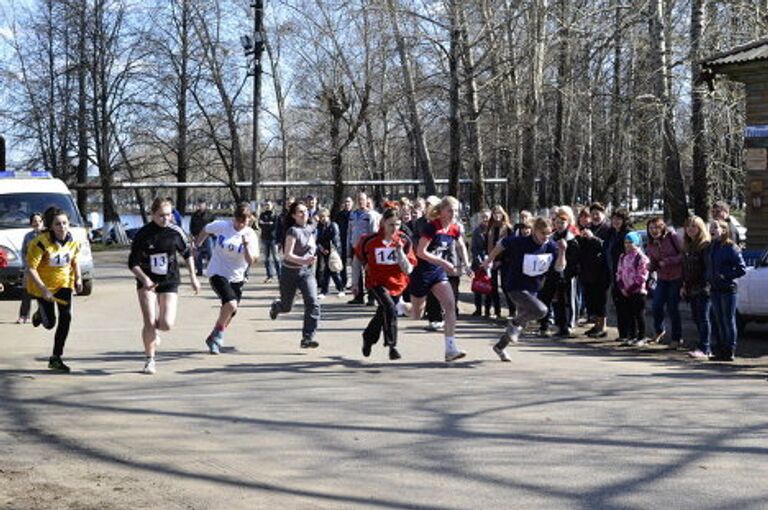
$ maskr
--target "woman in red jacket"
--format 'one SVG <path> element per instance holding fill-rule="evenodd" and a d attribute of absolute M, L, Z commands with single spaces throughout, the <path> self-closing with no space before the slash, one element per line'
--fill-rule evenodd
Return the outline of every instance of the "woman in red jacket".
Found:
<path fill-rule="evenodd" d="M 372 345 L 376 344 L 383 330 L 384 345 L 389 347 L 389 360 L 396 360 L 402 358 L 397 349 L 397 302 L 410 283 L 408 276 L 416 262 L 408 236 L 400 234 L 401 221 L 395 208 L 391 208 L 384 212 L 378 232 L 361 238 L 355 249 L 355 253 L 366 270 L 366 286 L 378 304 L 376 312 L 363 333 L 363 343 L 362 352 L 365 357 L 370 356 Z"/>
<path fill-rule="evenodd" d="M 669 344 L 670 348 L 681 347 L 682 328 L 679 307 L 683 273 L 683 248 L 681 240 L 674 230 L 667 227 L 663 219 L 658 217 L 648 221 L 647 226 L 648 238 L 647 255 L 650 260 L 650 270 L 657 272 L 657 281 L 653 296 L 652 307 L 655 335 L 650 342 L 654 343 L 659 342 L 666 333 L 664 328 L 665 308 L 671 324 L 671 336 Z"/>

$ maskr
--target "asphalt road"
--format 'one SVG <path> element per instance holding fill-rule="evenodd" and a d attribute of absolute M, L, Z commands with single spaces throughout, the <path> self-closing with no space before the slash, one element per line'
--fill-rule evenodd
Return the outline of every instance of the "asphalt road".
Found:
<path fill-rule="evenodd" d="M 489 348 L 501 330 L 481 321 L 461 320 L 458 343 L 470 353 L 465 360 L 448 366 L 442 360 L 442 337 L 422 331 L 420 322 L 401 321 L 401 361 L 389 362 L 381 345 L 365 360 L 360 353 L 360 332 L 373 309 L 349 306 L 335 295 L 324 300 L 318 350 L 299 350 L 301 304 L 274 323 L 266 314 L 277 287 L 263 284 L 260 272 L 246 288 L 242 307 L 225 339 L 229 348 L 220 356 L 207 355 L 203 341 L 215 317 L 217 302 L 206 283 L 200 296 L 193 296 L 188 286 L 182 287 L 177 328 L 163 336 L 156 376 L 141 375 L 140 318 L 133 285 L 120 253 L 97 254 L 98 277 L 93 296 L 78 298 L 65 359 L 74 370 L 69 376 L 50 373 L 45 369 L 52 333 L 14 324 L 16 303 L 0 303 L 0 508 L 186 509 L 363 508 L 481 509 L 496 508 L 639 508 L 741 509 L 768 507 L 768 382 L 760 361 L 733 366 L 687 362 L 677 355 L 530 338 L 512 350 L 512 363 L 501 364 Z"/>

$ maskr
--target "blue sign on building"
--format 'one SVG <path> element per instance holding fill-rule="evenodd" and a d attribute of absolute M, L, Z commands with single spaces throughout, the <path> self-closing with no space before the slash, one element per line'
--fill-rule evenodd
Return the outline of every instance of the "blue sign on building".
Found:
<path fill-rule="evenodd" d="M 768 125 L 757 125 L 753 126 L 746 126 L 745 133 L 745 138 L 768 138 Z"/>

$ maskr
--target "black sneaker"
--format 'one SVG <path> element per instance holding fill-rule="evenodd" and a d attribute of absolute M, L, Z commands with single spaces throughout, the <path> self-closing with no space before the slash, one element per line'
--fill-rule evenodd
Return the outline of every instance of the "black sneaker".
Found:
<path fill-rule="evenodd" d="M 62 360 L 59 356 L 53 356 L 49 358 L 49 362 L 48 367 L 49 369 L 65 373 L 69 373 L 70 369 Z"/>
<path fill-rule="evenodd" d="M 363 340 L 362 353 L 364 357 L 369 357 L 371 353 L 372 345 L 371 343 L 367 341 L 367 339 L 363 335 Z"/>
<path fill-rule="evenodd" d="M 389 359 L 395 361 L 393 360 L 397 360 L 401 359 L 401 355 L 395 347 L 390 347 L 389 350 Z"/>
<path fill-rule="evenodd" d="M 474 317 L 478 317 L 482 315 L 482 312 L 479 310 L 475 310 L 471 315 Z"/>
<path fill-rule="evenodd" d="M 347 304 L 358 305 L 362 305 L 364 302 L 362 298 L 355 298 L 347 302 Z"/>
<path fill-rule="evenodd" d="M 279 302 L 279 300 L 274 300 L 276 301 L 273 301 L 270 307 L 269 315 L 272 320 L 276 319 L 279 313 L 277 306 Z"/>
<path fill-rule="evenodd" d="M 301 348 L 304 349 L 316 348 L 319 347 L 319 343 L 317 341 L 310 339 L 302 339 L 300 345 Z"/>
<path fill-rule="evenodd" d="M 38 327 L 41 323 L 41 319 L 39 311 L 36 311 L 32 316 L 32 323 L 34 327 Z"/>
<path fill-rule="evenodd" d="M 576 335 L 572 333 L 573 332 L 569 329 L 565 329 L 558 331 L 557 336 L 560 338 L 564 338 L 571 339 L 576 338 Z"/>

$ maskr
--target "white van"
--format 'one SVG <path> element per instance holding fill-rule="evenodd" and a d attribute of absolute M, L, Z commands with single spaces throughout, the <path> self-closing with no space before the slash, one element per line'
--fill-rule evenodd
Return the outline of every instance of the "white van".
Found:
<path fill-rule="evenodd" d="M 83 283 L 82 295 L 90 295 L 92 288 L 94 275 L 92 254 L 86 226 L 79 212 L 68 187 L 61 180 L 52 178 L 49 172 L 34 172 L 4 171 L 0 174 L 0 251 L 7 262 L 4 267 L 0 267 L 0 282 L 6 287 L 2 295 L 8 295 L 18 291 L 21 285 L 22 275 L 21 247 L 24 236 L 30 231 L 29 216 L 36 212 L 43 213 L 49 206 L 55 206 L 65 211 L 70 218 L 70 228 L 73 238 L 80 243 L 79 263 L 82 271 Z"/>

